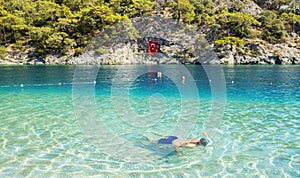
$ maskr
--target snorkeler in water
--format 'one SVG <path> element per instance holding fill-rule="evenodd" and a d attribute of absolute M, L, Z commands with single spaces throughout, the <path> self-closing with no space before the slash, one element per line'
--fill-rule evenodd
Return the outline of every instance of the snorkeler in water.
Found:
<path fill-rule="evenodd" d="M 147 138 L 149 141 L 154 142 L 160 144 L 172 144 L 176 152 L 179 153 L 179 147 L 194 148 L 198 146 L 202 146 L 204 147 L 208 145 L 208 144 L 212 144 L 212 141 L 208 136 L 206 132 L 204 132 L 201 134 L 205 137 L 198 138 L 194 138 L 186 140 L 179 138 L 176 136 L 165 136 L 165 135 L 154 132 L 153 133 L 155 134 L 164 137 L 157 140 L 154 139 L 144 135 L 143 136 Z"/>

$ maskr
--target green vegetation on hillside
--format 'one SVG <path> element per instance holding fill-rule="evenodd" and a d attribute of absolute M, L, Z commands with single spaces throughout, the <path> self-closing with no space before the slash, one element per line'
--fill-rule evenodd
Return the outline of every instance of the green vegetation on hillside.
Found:
<path fill-rule="evenodd" d="M 66 54 L 79 55 L 92 38 L 108 27 L 124 19 L 127 19 L 132 17 L 147 16 L 158 14 L 166 15 L 189 24 L 194 24 L 209 31 L 214 40 L 219 40 L 214 44 L 231 43 L 232 39 L 259 38 L 267 41 L 271 43 L 278 43 L 285 42 L 292 34 L 296 34 L 300 36 L 300 16 L 299 11 L 300 3 L 293 0 L 275 0 L 271 1 L 257 0 L 252 1 L 248 0 L 235 0 L 231 1 L 219 0 L 177 0 L 162 0 L 158 1 L 152 0 L 5 0 L 0 2 L 0 58 L 6 58 L 8 46 L 12 50 L 16 51 L 21 50 L 26 46 L 32 47 L 35 51 L 35 55 L 38 56 L 50 53 L 55 54 Z M 262 9 L 260 14 L 253 15 L 244 11 L 247 3 L 255 3 Z"/>

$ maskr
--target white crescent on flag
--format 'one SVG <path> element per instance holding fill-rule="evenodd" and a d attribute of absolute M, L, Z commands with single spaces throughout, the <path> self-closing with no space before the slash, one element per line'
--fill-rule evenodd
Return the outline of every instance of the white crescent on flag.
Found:
<path fill-rule="evenodd" d="M 156 54 L 158 47 L 158 42 L 154 41 L 148 41 L 148 53 L 151 54 Z"/>

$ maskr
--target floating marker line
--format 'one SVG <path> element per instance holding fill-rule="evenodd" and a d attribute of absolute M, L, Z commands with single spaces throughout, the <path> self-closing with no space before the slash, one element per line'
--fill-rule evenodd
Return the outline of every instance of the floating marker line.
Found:
<path fill-rule="evenodd" d="M 87 84 L 91 85 L 89 84 L 95 85 L 96 83 L 96 81 L 92 81 L 94 82 L 79 82 L 65 83 L 61 82 L 55 83 L 37 84 L 26 84 L 6 85 L 0 86 L 0 88 L 9 88 L 22 87 L 20 88 L 29 87 L 34 87 L 49 86 L 55 86 L 70 85 L 82 85 Z"/>

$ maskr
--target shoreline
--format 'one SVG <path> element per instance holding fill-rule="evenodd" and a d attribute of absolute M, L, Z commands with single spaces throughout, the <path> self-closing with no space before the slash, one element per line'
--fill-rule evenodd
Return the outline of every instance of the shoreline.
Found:
<path fill-rule="evenodd" d="M 183 47 L 169 43 L 168 44 L 161 38 L 157 38 L 156 41 L 161 41 L 162 45 L 160 46 L 159 51 L 154 55 L 148 53 L 147 39 L 138 39 L 135 41 L 127 44 L 123 43 L 119 43 L 117 48 L 114 46 L 106 46 L 95 49 L 87 48 L 86 52 L 77 57 L 74 56 L 74 53 L 64 54 L 60 54 L 49 53 L 39 57 L 35 57 L 35 53 L 33 49 L 28 47 L 21 51 L 9 51 L 8 54 L 4 60 L 0 58 L 0 65 L 122 65 L 145 64 L 178 64 L 201 65 L 207 64 L 230 65 L 300 65 L 300 48 L 296 45 L 291 46 L 286 43 L 273 45 L 259 40 L 245 40 L 245 43 L 243 47 L 236 45 L 225 44 L 221 45 L 212 44 L 205 42 L 207 49 L 197 51 L 193 51 L 193 45 L 189 45 L 190 40 L 185 41 L 187 44 Z M 172 42 L 180 41 L 186 38 L 188 38 L 186 34 L 182 34 L 181 38 L 175 38 Z M 102 54 L 97 53 L 100 48 L 106 51 L 106 52 Z"/>
<path fill-rule="evenodd" d="M 2 63 L 0 61 L 0 67 L 7 66 L 30 66 L 35 67 L 33 66 L 38 66 L 53 67 L 51 66 L 57 67 L 62 66 L 60 67 L 69 66 L 75 66 L 73 67 L 80 66 L 126 66 L 143 65 L 147 66 L 164 65 L 176 65 L 195 66 L 199 66 L 197 65 L 204 66 L 271 66 L 299 66 L 300 64 L 173 64 L 175 63 L 169 64 L 164 64 L 150 63 L 132 64 L 31 64 L 13 63 L 6 63 L 8 64 Z"/>

